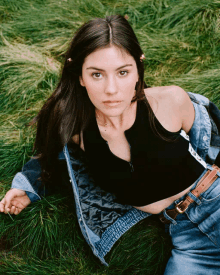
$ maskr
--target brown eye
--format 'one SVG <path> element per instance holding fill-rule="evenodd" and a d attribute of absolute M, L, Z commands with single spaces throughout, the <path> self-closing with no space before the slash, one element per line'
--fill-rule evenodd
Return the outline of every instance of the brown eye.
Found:
<path fill-rule="evenodd" d="M 96 78 L 100 78 L 101 73 L 92 73 L 92 77 Z"/>
<path fill-rule="evenodd" d="M 124 76 L 128 74 L 128 71 L 120 71 L 120 73 L 123 77 Z"/>

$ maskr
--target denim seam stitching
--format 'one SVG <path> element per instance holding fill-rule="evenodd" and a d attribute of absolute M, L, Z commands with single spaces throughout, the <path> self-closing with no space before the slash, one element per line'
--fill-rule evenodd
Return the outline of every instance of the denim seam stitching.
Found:
<path fill-rule="evenodd" d="M 76 201 L 77 201 L 78 207 L 76 207 L 76 209 L 78 208 L 79 213 L 80 211 L 80 216 L 78 222 L 83 235 L 87 241 L 93 252 L 95 256 L 97 256 L 104 265 L 108 266 L 108 265 L 104 259 L 99 256 L 99 252 L 96 248 L 92 241 L 91 241 L 87 230 L 86 227 L 87 226 L 83 217 L 81 206 L 80 207 L 79 195 L 76 190 L 77 185 L 74 171 L 71 164 L 69 152 L 67 144 L 64 147 L 63 151 L 66 159 L 69 174 L 70 177 L 72 182 L 73 189 L 77 196 L 74 196 Z M 80 225 L 80 219 L 83 224 L 84 230 L 85 231 L 84 233 Z"/>
<path fill-rule="evenodd" d="M 194 222 L 193 221 L 189 216 L 187 212 L 186 213 L 188 218 L 193 224 L 197 225 L 197 227 L 202 233 L 206 235 L 211 242 L 217 247 L 218 247 L 218 246 L 210 236 L 201 229 L 198 223 Z"/>
<path fill-rule="evenodd" d="M 204 203 L 207 203 L 212 202 L 220 197 L 220 194 L 214 198 L 210 199 L 207 199 L 201 195 L 202 199 L 203 204 Z"/>
<path fill-rule="evenodd" d="M 177 224 L 176 220 L 172 219 L 166 212 L 166 210 L 164 210 L 163 213 L 164 217 L 168 219 L 170 221 L 171 221 L 172 224 L 176 225 Z"/>

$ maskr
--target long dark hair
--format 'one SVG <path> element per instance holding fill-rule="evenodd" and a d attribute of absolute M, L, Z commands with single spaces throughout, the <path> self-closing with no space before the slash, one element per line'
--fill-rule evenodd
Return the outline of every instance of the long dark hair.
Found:
<path fill-rule="evenodd" d="M 144 99 L 144 88 L 147 87 L 144 81 L 144 63 L 139 59 L 143 53 L 136 36 L 132 28 L 126 19 L 120 15 L 112 15 L 105 18 L 95 18 L 82 25 L 75 34 L 66 53 L 61 77 L 56 89 L 43 106 L 31 124 L 37 122 L 37 131 L 34 149 L 37 153 L 37 157 L 41 163 L 42 171 L 42 181 L 49 182 L 56 166 L 55 163 L 59 153 L 65 145 L 71 140 L 74 135 L 79 134 L 84 130 L 93 111 L 94 107 L 87 94 L 86 88 L 80 85 L 79 78 L 82 73 L 82 66 L 85 58 L 91 53 L 100 48 L 107 47 L 114 45 L 121 48 L 127 52 L 135 59 L 139 75 L 139 79 L 136 85 L 136 94 L 132 101 Z"/>

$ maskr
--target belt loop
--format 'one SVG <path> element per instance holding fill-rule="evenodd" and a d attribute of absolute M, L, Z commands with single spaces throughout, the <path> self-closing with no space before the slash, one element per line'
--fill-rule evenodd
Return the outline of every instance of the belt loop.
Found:
<path fill-rule="evenodd" d="M 207 190 L 215 181 L 217 177 L 216 175 L 220 176 L 219 175 L 220 168 L 218 166 L 214 165 L 213 166 L 207 165 L 207 168 L 196 183 L 196 187 L 186 194 L 185 199 L 181 200 L 181 198 L 179 199 L 175 200 L 176 205 L 175 208 L 171 209 L 163 210 L 162 214 L 160 214 L 159 218 L 163 223 L 168 224 L 172 222 L 174 224 L 178 224 L 175 220 L 177 216 L 177 215 L 185 213 L 185 212 L 191 204 L 195 201 L 198 205 L 201 204 L 201 200 L 199 198 L 200 194 Z M 180 200 L 181 201 L 177 203 L 178 200 Z M 207 170 L 209 169 L 210 171 Z"/>
<path fill-rule="evenodd" d="M 166 212 L 166 210 L 163 210 L 163 214 L 165 218 L 169 220 L 169 221 L 175 225 L 177 224 L 177 222 L 169 216 Z"/>
<path fill-rule="evenodd" d="M 207 169 L 211 170 L 212 172 L 213 168 L 210 164 L 209 164 L 207 162 Z"/>
<path fill-rule="evenodd" d="M 202 204 L 201 203 L 201 200 L 198 198 L 193 194 L 189 191 L 187 194 L 187 195 L 193 199 L 197 204 L 198 205 Z"/>
<path fill-rule="evenodd" d="M 219 178 L 220 176 L 220 171 L 219 167 L 214 164 L 212 166 L 209 164 L 207 164 L 207 168 L 212 171 L 212 170 L 217 168 L 217 174 Z"/>

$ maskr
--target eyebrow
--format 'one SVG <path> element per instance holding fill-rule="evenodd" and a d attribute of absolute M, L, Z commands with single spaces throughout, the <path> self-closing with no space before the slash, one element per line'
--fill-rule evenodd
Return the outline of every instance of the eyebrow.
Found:
<path fill-rule="evenodd" d="M 86 68 L 86 70 L 91 69 L 93 69 L 101 71 L 106 71 L 104 70 L 99 68 L 93 67 L 90 67 Z M 118 70 L 128 66 L 134 66 L 131 64 L 128 64 L 121 66 L 115 70 Z"/>

